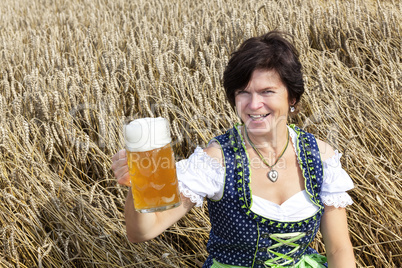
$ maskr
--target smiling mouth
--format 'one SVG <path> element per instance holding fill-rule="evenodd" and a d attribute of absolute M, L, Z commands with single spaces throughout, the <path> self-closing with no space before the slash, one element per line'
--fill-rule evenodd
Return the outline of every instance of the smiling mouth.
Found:
<path fill-rule="evenodd" d="M 251 115 L 251 114 L 249 115 L 252 120 L 255 121 L 260 121 L 262 120 L 270 114 L 268 113 L 269 114 L 259 115 Z"/>

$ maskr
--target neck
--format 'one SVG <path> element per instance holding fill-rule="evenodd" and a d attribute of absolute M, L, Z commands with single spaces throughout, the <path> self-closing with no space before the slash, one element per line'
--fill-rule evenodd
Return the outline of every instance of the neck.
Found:
<path fill-rule="evenodd" d="M 288 140 L 288 130 L 286 124 L 282 125 L 268 132 L 262 133 L 257 131 L 253 131 L 249 129 L 244 125 L 243 130 L 243 135 L 247 144 L 251 147 L 250 140 L 258 150 L 262 153 L 273 153 L 278 154 L 282 151 Z M 248 140 L 246 135 L 248 135 L 249 140 Z"/>

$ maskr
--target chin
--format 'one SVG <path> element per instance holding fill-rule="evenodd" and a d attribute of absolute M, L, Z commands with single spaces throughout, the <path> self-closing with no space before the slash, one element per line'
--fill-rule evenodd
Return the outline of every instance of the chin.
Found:
<path fill-rule="evenodd" d="M 272 126 L 271 125 L 266 123 L 262 123 L 258 122 L 259 123 L 255 124 L 253 122 L 249 122 L 251 123 L 247 124 L 247 129 L 249 132 L 254 134 L 270 132 L 268 131 L 272 130 Z"/>
<path fill-rule="evenodd" d="M 251 129 L 270 129 L 272 127 L 272 123 L 266 118 L 263 120 L 253 120 L 249 118 L 248 119 L 246 122 L 246 126 Z"/>

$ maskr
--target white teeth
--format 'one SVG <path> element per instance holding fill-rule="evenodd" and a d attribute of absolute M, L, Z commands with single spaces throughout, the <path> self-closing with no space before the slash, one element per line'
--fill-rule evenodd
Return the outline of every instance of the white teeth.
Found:
<path fill-rule="evenodd" d="M 267 116 L 268 115 L 270 114 L 266 114 L 264 115 L 251 115 L 249 116 L 253 119 L 259 119 Z"/>

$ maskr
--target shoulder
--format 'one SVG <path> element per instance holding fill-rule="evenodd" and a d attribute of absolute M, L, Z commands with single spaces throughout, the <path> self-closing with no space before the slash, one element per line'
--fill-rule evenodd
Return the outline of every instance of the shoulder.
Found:
<path fill-rule="evenodd" d="M 317 138 L 316 139 L 317 143 L 320 153 L 320 154 L 322 161 L 324 161 L 330 158 L 335 155 L 335 151 L 334 150 L 330 145 L 323 141 Z"/>
<path fill-rule="evenodd" d="M 216 160 L 220 163 L 222 164 L 223 162 L 223 154 L 222 150 L 220 146 L 217 142 L 211 142 L 207 147 L 202 150 L 210 157 Z"/>
<path fill-rule="evenodd" d="M 334 156 L 335 155 L 335 151 L 334 150 L 330 145 L 323 141 L 315 137 L 313 134 L 309 133 L 304 130 L 299 128 L 294 125 L 290 125 L 290 128 L 294 130 L 297 133 L 303 132 L 314 137 L 315 138 L 320 152 L 321 160 L 324 161 Z"/>

